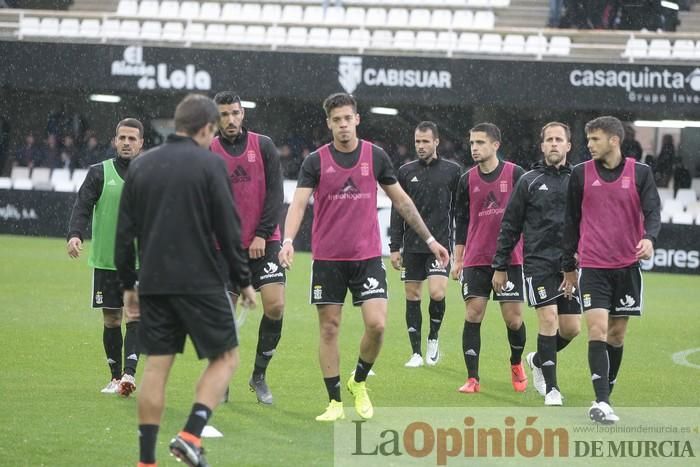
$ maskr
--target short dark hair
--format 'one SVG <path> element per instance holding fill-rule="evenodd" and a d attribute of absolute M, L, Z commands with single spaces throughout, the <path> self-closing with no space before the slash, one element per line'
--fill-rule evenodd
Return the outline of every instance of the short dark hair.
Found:
<path fill-rule="evenodd" d="M 189 136 L 193 136 L 200 130 L 208 124 L 216 124 L 218 120 L 219 114 L 217 107 L 213 100 L 206 96 L 198 94 L 189 94 L 180 102 L 176 108 L 174 118 L 176 132 L 182 132 Z"/>
<path fill-rule="evenodd" d="M 139 130 L 139 135 L 142 139 L 144 135 L 144 128 L 142 123 L 138 120 L 134 118 L 125 118 L 118 123 L 115 132 L 118 132 L 121 127 L 125 127 L 134 128 Z"/>
<path fill-rule="evenodd" d="M 439 134 L 437 125 L 431 121 L 422 121 L 416 126 L 415 131 L 419 131 L 424 132 L 430 130 L 432 133 L 434 139 L 439 139 Z"/>
<path fill-rule="evenodd" d="M 214 96 L 214 102 L 218 105 L 228 105 L 237 103 L 241 105 L 241 99 L 238 95 L 231 91 L 221 91 Z"/>
<path fill-rule="evenodd" d="M 547 129 L 553 127 L 560 127 L 564 129 L 566 135 L 567 141 L 571 142 L 571 134 L 570 127 L 563 123 L 557 121 L 553 121 L 544 125 L 541 130 L 540 135 L 540 140 L 544 142 L 544 134 Z"/>
<path fill-rule="evenodd" d="M 334 93 L 329 96 L 325 99 L 323 103 L 323 107 L 327 117 L 329 117 L 332 110 L 339 107 L 352 106 L 354 113 L 357 113 L 357 103 L 355 99 L 352 95 L 345 93 Z"/>
<path fill-rule="evenodd" d="M 489 138 L 493 141 L 501 142 L 501 132 L 499 128 L 493 123 L 484 122 L 476 125 L 468 131 L 473 132 L 482 132 L 486 133 Z"/>
<path fill-rule="evenodd" d="M 617 136 L 621 142 L 624 140 L 625 134 L 624 126 L 618 118 L 611 116 L 602 116 L 589 121 L 585 126 L 585 132 L 588 134 L 596 130 L 600 130 L 610 136 Z"/>

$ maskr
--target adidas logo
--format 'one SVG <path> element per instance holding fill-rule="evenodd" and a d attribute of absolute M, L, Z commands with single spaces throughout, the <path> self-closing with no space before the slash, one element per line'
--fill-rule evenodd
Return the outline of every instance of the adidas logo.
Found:
<path fill-rule="evenodd" d="M 499 208 L 499 203 L 493 191 L 490 191 L 487 197 L 484 201 L 482 208 L 482 212 L 490 209 L 495 209 Z"/>
<path fill-rule="evenodd" d="M 595 373 L 591 375 L 591 381 L 595 381 L 596 380 L 601 379 L 601 376 Z"/>
<path fill-rule="evenodd" d="M 116 363 L 116 361 L 110 358 L 107 358 L 107 363 L 110 365 Z"/>
<path fill-rule="evenodd" d="M 591 186 L 601 186 L 601 184 L 599 180 L 597 178 L 592 184 Z"/>
<path fill-rule="evenodd" d="M 411 333 L 415 333 L 416 331 L 416 329 L 415 328 L 411 326 L 411 327 L 408 328 L 408 332 Z"/>
<path fill-rule="evenodd" d="M 336 171 L 333 166 L 329 166 L 325 171 L 325 173 L 335 173 Z"/>
<path fill-rule="evenodd" d="M 477 193 L 481 191 L 479 187 L 477 186 L 476 186 L 473 191 L 473 193 Z"/>
<path fill-rule="evenodd" d="M 543 191 L 548 191 L 548 188 L 546 184 L 542 184 L 538 189 L 538 190 Z"/>
<path fill-rule="evenodd" d="M 353 181 L 351 177 L 349 177 L 346 181 L 343 187 L 340 191 L 340 193 L 346 194 L 351 193 L 360 193 L 359 189 L 357 187 Z"/>
<path fill-rule="evenodd" d="M 138 361 L 138 357 L 134 352 L 127 357 L 127 360 L 133 360 Z"/>
<path fill-rule="evenodd" d="M 431 322 L 437 323 L 441 323 L 442 320 L 440 319 L 431 318 Z"/>
<path fill-rule="evenodd" d="M 106 184 L 109 186 L 115 186 L 117 184 L 115 180 L 114 179 L 110 179 L 108 183 Z"/>
<path fill-rule="evenodd" d="M 199 410 L 195 412 L 195 416 L 196 415 L 206 420 L 207 420 L 207 412 L 203 410 Z"/>
<path fill-rule="evenodd" d="M 546 361 L 541 364 L 542 367 L 547 366 L 555 366 L 555 363 L 553 361 L 549 360 Z"/>
<path fill-rule="evenodd" d="M 410 181 L 413 182 L 419 182 L 419 181 L 415 175 Z"/>
<path fill-rule="evenodd" d="M 262 355 L 266 357 L 271 357 L 275 354 L 276 350 L 277 349 L 273 349 L 268 351 L 264 351 L 263 350 Z"/>
<path fill-rule="evenodd" d="M 465 355 L 476 357 L 477 355 L 477 353 L 472 349 L 468 349 L 465 353 Z"/>
<path fill-rule="evenodd" d="M 239 164 L 234 170 L 230 178 L 234 184 L 235 183 L 247 182 L 251 181 L 251 178 L 245 169 Z"/>

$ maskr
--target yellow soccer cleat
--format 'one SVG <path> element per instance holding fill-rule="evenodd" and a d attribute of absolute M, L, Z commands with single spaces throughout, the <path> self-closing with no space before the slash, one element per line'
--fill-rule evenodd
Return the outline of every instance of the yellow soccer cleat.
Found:
<path fill-rule="evenodd" d="M 347 386 L 348 391 L 355 397 L 355 408 L 358 414 L 361 417 L 365 419 L 370 419 L 373 415 L 373 407 L 367 392 L 366 382 L 356 382 L 353 375 L 348 381 Z"/>
<path fill-rule="evenodd" d="M 342 401 L 331 400 L 328 406 L 324 412 L 320 415 L 316 417 L 316 421 L 328 422 L 332 422 L 340 419 L 344 419 L 345 417 Z"/>

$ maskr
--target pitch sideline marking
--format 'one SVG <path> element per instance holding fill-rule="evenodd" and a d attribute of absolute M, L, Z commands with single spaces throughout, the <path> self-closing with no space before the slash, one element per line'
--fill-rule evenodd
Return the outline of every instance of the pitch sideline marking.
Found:
<path fill-rule="evenodd" d="M 686 366 L 693 368 L 700 369 L 700 365 L 687 361 L 687 357 L 693 353 L 700 352 L 700 348 L 695 348 L 693 349 L 689 349 L 682 351 L 674 353 L 672 357 L 673 362 L 679 365 Z"/>

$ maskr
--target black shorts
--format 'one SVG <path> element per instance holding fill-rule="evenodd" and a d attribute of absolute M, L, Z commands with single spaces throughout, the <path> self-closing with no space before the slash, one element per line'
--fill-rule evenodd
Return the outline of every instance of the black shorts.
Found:
<path fill-rule="evenodd" d="M 121 283 L 118 277 L 117 271 L 111 270 L 99 269 L 95 268 L 93 272 L 92 303 L 92 308 L 102 308 L 119 309 L 123 307 L 123 292 L 121 288 Z"/>
<path fill-rule="evenodd" d="M 264 256 L 257 259 L 249 259 L 249 267 L 251 271 L 252 286 L 257 290 L 267 285 L 277 283 L 286 284 L 286 273 L 284 268 L 280 265 L 278 257 L 281 246 L 279 241 L 267 242 Z M 217 256 L 220 270 L 224 273 L 226 282 L 227 288 L 237 294 L 241 293 L 238 287 L 233 287 L 229 279 L 228 267 L 224 256 L 219 252 Z"/>
<path fill-rule="evenodd" d="M 642 298 L 643 283 L 640 267 L 635 265 L 627 268 L 613 269 L 581 268 L 579 279 L 579 291 L 582 307 L 584 312 L 591 309 L 598 308 L 607 309 L 611 316 L 640 316 L 642 311 Z"/>
<path fill-rule="evenodd" d="M 462 296 L 465 301 L 469 298 L 479 297 L 488 298 L 492 296 L 493 300 L 501 302 L 523 302 L 523 289 L 522 266 L 510 266 L 507 271 L 508 281 L 505 290 L 497 293 L 493 290 L 492 281 L 494 270 L 491 266 L 473 266 L 463 268 L 461 280 L 462 288 Z"/>
<path fill-rule="evenodd" d="M 357 261 L 338 261 L 314 260 L 312 266 L 310 303 L 315 305 L 328 304 L 344 304 L 348 288 L 352 295 L 353 305 L 357 306 L 369 299 L 381 298 L 388 299 L 387 288 L 386 271 L 381 257 Z"/>
<path fill-rule="evenodd" d="M 141 316 L 139 328 L 140 350 L 147 355 L 171 355 L 183 352 L 186 336 L 189 335 L 199 358 L 214 358 L 228 350 L 236 347 L 238 343 L 233 311 L 233 304 L 224 290 L 219 293 L 195 295 L 140 295 L 140 310 Z"/>
<path fill-rule="evenodd" d="M 441 266 L 439 262 L 432 253 L 402 253 L 401 280 L 409 282 L 422 282 L 429 276 L 439 276 L 448 277 L 449 275 L 447 268 Z"/>
<path fill-rule="evenodd" d="M 563 273 L 560 272 L 556 274 L 525 276 L 525 286 L 528 302 L 530 307 L 538 308 L 552 305 L 556 305 L 558 310 L 558 314 L 580 314 L 581 310 L 578 295 L 571 299 L 564 298 L 564 291 L 559 289 L 563 279 Z"/>

